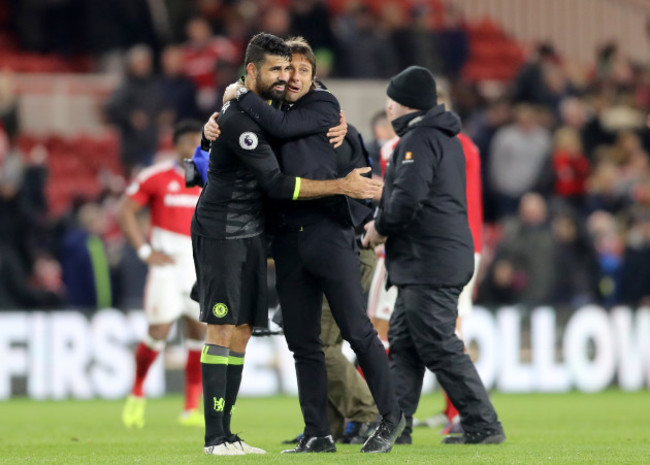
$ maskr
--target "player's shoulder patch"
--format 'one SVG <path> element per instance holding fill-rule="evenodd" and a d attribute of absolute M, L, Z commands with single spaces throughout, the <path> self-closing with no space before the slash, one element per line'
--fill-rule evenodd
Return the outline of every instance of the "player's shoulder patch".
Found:
<path fill-rule="evenodd" d="M 238 140 L 241 148 L 245 150 L 254 150 L 258 145 L 258 139 L 257 135 L 253 132 L 249 131 L 244 131 L 246 132 L 241 133 Z"/>

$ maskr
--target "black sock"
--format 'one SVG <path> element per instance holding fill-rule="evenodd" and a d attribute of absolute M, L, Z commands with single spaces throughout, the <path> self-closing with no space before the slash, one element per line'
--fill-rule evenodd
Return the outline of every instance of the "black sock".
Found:
<path fill-rule="evenodd" d="M 225 406 L 223 420 L 223 425 L 225 436 L 228 437 L 232 435 L 230 427 L 232 414 L 239 390 L 241 382 L 244 362 L 244 353 L 240 353 L 231 351 L 229 357 L 227 372 L 226 390 L 225 399 Z"/>
<path fill-rule="evenodd" d="M 202 351 L 201 359 L 201 363 L 205 425 L 205 446 L 215 445 L 223 442 L 225 438 L 223 426 L 223 421 L 225 406 L 225 397 L 226 391 L 229 348 L 210 344 L 205 344 Z"/>

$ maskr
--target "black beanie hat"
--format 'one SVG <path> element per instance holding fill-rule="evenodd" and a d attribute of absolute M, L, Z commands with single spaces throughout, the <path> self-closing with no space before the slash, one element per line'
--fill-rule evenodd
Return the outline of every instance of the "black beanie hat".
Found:
<path fill-rule="evenodd" d="M 387 89 L 387 95 L 396 102 L 404 106 L 415 109 L 423 110 L 427 110 L 435 106 L 437 102 L 437 95 L 435 79 L 430 71 L 424 67 L 416 66 L 410 66 L 395 76 L 391 79 Z"/>

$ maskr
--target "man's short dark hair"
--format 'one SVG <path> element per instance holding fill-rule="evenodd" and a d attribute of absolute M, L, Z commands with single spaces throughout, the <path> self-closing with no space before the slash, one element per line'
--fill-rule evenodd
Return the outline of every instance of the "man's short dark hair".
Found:
<path fill-rule="evenodd" d="M 312 80 L 316 73 L 316 58 L 314 53 L 311 47 L 306 40 L 302 37 L 298 36 L 289 38 L 285 43 L 290 47 L 292 54 L 298 54 L 304 56 L 311 65 L 312 69 Z"/>
<path fill-rule="evenodd" d="M 172 140 L 174 145 L 176 145 L 181 137 L 189 133 L 202 133 L 202 123 L 197 120 L 189 119 L 184 119 L 175 124 L 173 132 Z"/>
<path fill-rule="evenodd" d="M 250 40 L 247 46 L 245 54 L 244 65 L 246 66 L 250 63 L 252 63 L 259 69 L 266 60 L 266 55 L 271 55 L 285 57 L 290 61 L 292 55 L 291 48 L 285 44 L 284 40 L 274 35 L 266 33 L 259 33 Z"/>

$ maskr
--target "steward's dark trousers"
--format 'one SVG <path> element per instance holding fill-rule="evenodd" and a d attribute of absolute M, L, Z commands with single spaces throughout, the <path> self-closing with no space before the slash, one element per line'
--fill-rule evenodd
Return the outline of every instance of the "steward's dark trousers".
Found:
<path fill-rule="evenodd" d="M 399 408 L 393 387 L 385 351 L 366 313 L 361 285 L 359 256 L 353 231 L 329 219 L 324 219 L 299 231 L 283 232 L 273 239 L 272 252 L 276 266 L 277 288 L 283 315 L 284 332 L 289 348 L 294 355 L 298 384 L 300 403 L 305 424 L 304 434 L 308 436 L 322 436 L 330 434 L 327 413 L 327 372 L 320 338 L 321 320 L 321 311 L 324 293 L 330 305 L 332 313 L 344 339 L 350 343 L 357 356 L 378 409 L 381 415 L 399 415 Z"/>
<path fill-rule="evenodd" d="M 408 425 L 412 426 L 412 417 L 417 408 L 421 392 L 425 367 L 435 373 L 438 381 L 460 413 L 462 427 L 466 433 L 488 430 L 501 431 L 503 430 L 483 384 L 472 361 L 464 351 L 464 344 L 455 334 L 458 297 L 463 287 L 432 288 L 428 286 L 400 286 L 394 311 L 391 317 L 388 335 L 390 347 L 390 367 L 400 405 L 406 416 Z"/>

